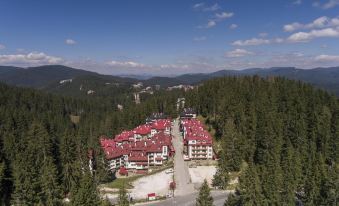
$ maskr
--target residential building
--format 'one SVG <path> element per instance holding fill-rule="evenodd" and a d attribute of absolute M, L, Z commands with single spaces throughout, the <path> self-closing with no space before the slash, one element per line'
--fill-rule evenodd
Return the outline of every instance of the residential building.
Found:
<path fill-rule="evenodd" d="M 199 120 L 195 119 L 182 119 L 180 122 L 180 128 L 183 134 L 184 143 L 186 156 L 185 157 L 186 160 L 213 159 L 213 141 L 211 135 L 205 130 L 204 126 Z"/>
<path fill-rule="evenodd" d="M 174 149 L 172 145 L 171 128 L 170 130 L 171 121 L 168 119 L 160 119 L 149 124 L 141 125 L 130 131 L 124 131 L 120 134 L 116 135 L 114 139 L 110 139 L 104 136 L 100 138 L 101 147 L 103 148 L 111 170 L 116 170 L 123 166 L 127 169 L 141 170 L 146 169 L 150 166 L 160 166 L 174 154 Z"/>

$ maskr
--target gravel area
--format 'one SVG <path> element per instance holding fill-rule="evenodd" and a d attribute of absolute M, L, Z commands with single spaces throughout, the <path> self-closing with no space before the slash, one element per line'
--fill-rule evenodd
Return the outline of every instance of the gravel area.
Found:
<path fill-rule="evenodd" d="M 198 166 L 195 168 L 189 168 L 189 172 L 191 179 L 192 183 L 197 184 L 202 184 L 205 178 L 210 185 L 211 185 L 213 177 L 216 172 L 216 166 Z"/>
<path fill-rule="evenodd" d="M 172 183 L 173 177 L 173 173 L 166 174 L 166 171 L 171 170 L 170 169 L 148 176 L 137 179 L 133 184 L 134 188 L 130 190 L 129 191 L 131 196 L 135 199 L 143 199 L 147 198 L 147 194 L 152 193 L 156 193 L 157 196 L 165 196 L 169 191 L 169 185 L 171 181 Z"/>

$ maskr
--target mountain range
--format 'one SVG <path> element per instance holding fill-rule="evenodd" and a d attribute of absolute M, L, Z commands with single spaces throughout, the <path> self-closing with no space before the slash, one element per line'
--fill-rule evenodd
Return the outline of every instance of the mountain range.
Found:
<path fill-rule="evenodd" d="M 304 69 L 300 69 L 292 67 L 257 68 L 246 69 L 242 70 L 222 70 L 210 73 L 201 73 L 185 74 L 172 77 L 156 77 L 140 78 L 136 75 L 132 76 L 123 76 L 103 75 L 98 73 L 69 67 L 61 65 L 47 65 L 43 66 L 25 68 L 6 66 L 0 66 L 0 81 L 12 85 L 24 87 L 29 87 L 51 91 L 58 91 L 62 93 L 68 87 L 64 88 L 64 86 L 60 84 L 60 81 L 70 79 L 77 83 L 76 87 L 86 84 L 103 87 L 112 84 L 129 85 L 139 82 L 141 82 L 146 86 L 158 85 L 165 87 L 183 84 L 188 84 L 193 85 L 212 78 L 224 76 L 234 76 L 257 75 L 262 77 L 273 76 L 280 76 L 295 80 L 300 80 L 312 84 L 317 87 L 334 93 L 339 97 L 339 67 Z"/>

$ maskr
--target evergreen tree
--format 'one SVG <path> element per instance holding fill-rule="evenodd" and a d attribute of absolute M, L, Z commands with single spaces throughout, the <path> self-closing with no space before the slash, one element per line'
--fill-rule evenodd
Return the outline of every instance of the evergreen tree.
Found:
<path fill-rule="evenodd" d="M 240 200 L 241 205 L 248 206 L 262 206 L 269 205 L 265 200 L 259 178 L 255 167 L 251 164 L 250 163 L 248 167 L 242 176 L 240 178 L 240 186 L 239 191 L 240 197 L 239 202 Z"/>
<path fill-rule="evenodd" d="M 74 188 L 71 197 L 71 205 L 74 206 L 85 206 L 100 205 L 101 203 L 97 190 L 96 185 L 93 180 L 91 176 L 88 172 L 85 172 L 85 173 L 81 178 L 78 186 Z"/>
<path fill-rule="evenodd" d="M 45 129 L 38 122 L 33 122 L 27 136 L 24 140 L 26 147 L 21 153 L 17 154 L 16 160 L 14 164 L 14 174 L 13 172 L 15 191 L 13 198 L 13 203 L 16 204 L 32 205 L 39 204 L 44 204 L 45 200 L 52 201 L 51 199 L 58 200 L 58 193 L 57 189 L 58 187 L 56 170 L 55 170 L 51 161 L 46 160 L 52 157 L 50 152 L 51 146 L 49 143 L 49 137 Z M 54 183 L 47 191 L 47 187 L 44 194 L 42 185 L 48 183 Z M 52 169 L 51 175 L 48 175 L 48 169 Z M 57 195 L 51 198 L 50 194 Z"/>
<path fill-rule="evenodd" d="M 229 171 L 227 167 L 225 167 L 226 163 L 225 165 L 226 160 L 225 159 L 225 155 L 223 155 L 223 150 L 221 153 L 221 156 L 218 162 L 218 167 L 216 173 L 213 178 L 212 183 L 213 186 L 215 187 L 219 187 L 222 189 L 226 189 L 228 185 L 229 179 Z"/>
<path fill-rule="evenodd" d="M 73 134 L 67 130 L 66 130 L 61 140 L 60 145 L 60 157 L 62 169 L 63 190 L 67 193 L 71 191 L 73 186 L 78 182 L 78 174 L 79 169 L 78 165 L 76 161 L 77 156 L 76 151 L 76 140 L 74 134 Z"/>
<path fill-rule="evenodd" d="M 3 198 L 3 194 L 4 194 L 3 188 L 6 188 L 4 187 L 5 177 L 5 162 L 0 160 L 0 195 L 1 193 L 0 198 L 0 202 Z"/>
<path fill-rule="evenodd" d="M 121 206 L 128 206 L 130 205 L 129 202 L 127 194 L 127 191 L 125 187 L 125 184 L 123 183 L 121 188 L 119 190 L 119 194 L 118 205 Z"/>
<path fill-rule="evenodd" d="M 224 155 L 226 159 L 224 163 L 225 164 L 223 167 L 227 168 L 228 171 L 239 171 L 241 163 L 241 157 L 242 157 L 240 149 L 240 136 L 236 130 L 233 119 L 227 119 L 224 128 L 223 136 L 221 142 L 222 140 L 222 147 L 224 151 L 223 157 Z"/>
<path fill-rule="evenodd" d="M 57 170 L 55 165 L 50 157 L 47 157 L 44 161 L 44 162 L 41 169 L 41 174 L 40 179 L 41 177 L 41 187 L 44 198 L 43 200 L 44 204 L 45 205 L 52 206 L 57 205 L 61 205 L 61 200 L 62 198 L 60 185 L 57 178 Z"/>
<path fill-rule="evenodd" d="M 213 204 L 213 199 L 210 193 L 210 189 L 206 180 L 207 179 L 205 179 L 199 191 L 199 194 L 197 199 L 196 200 L 196 206 L 212 206 Z"/>
<path fill-rule="evenodd" d="M 228 195 L 226 202 L 225 200 L 224 206 L 241 206 L 241 203 L 238 195 L 233 194 L 229 194 L 229 197 Z"/>

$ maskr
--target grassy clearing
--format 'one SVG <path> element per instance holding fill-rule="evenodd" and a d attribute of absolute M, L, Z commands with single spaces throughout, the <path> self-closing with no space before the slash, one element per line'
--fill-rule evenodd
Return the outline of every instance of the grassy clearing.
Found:
<path fill-rule="evenodd" d="M 70 115 L 71 122 L 75 124 L 78 124 L 80 121 L 80 116 L 74 115 Z"/>

